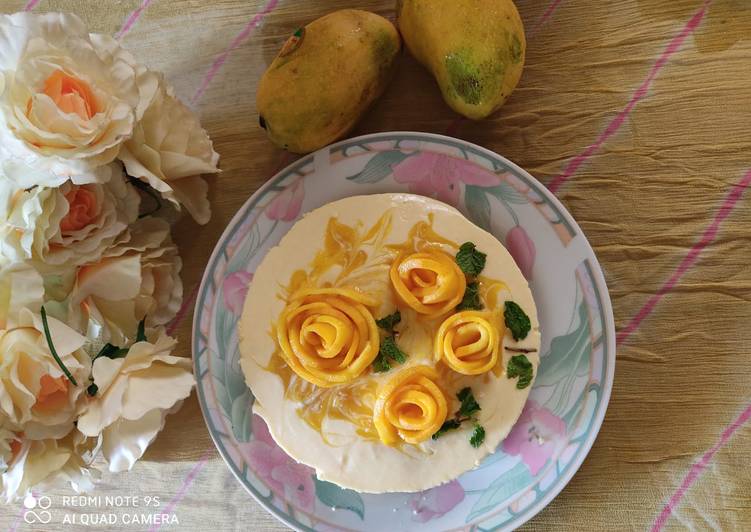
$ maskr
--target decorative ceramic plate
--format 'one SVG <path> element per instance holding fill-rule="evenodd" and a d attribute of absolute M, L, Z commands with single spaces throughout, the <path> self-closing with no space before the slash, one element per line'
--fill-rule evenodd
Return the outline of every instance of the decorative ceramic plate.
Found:
<path fill-rule="evenodd" d="M 211 257 L 199 291 L 193 327 L 193 358 L 202 412 L 218 450 L 239 481 L 265 507 L 286 524 L 298 530 L 507 530 L 520 526 L 547 505 L 567 484 L 590 450 L 605 415 L 614 376 L 615 336 L 611 305 L 601 269 L 583 233 L 557 199 L 525 171 L 495 153 L 457 139 L 421 133 L 381 133 L 344 141 L 305 157 L 281 171 L 247 201 L 227 227 Z M 276 446 L 261 419 L 252 413 L 253 398 L 240 371 L 237 326 L 249 281 L 262 258 L 304 213 L 335 200 L 352 195 L 406 191 L 436 198 L 452 205 L 504 243 L 530 282 L 538 309 L 542 333 L 541 362 L 535 383 L 520 419 L 504 442 L 475 469 L 444 485 L 416 494 L 362 494 L 316 479 L 313 470 L 295 462 Z"/>

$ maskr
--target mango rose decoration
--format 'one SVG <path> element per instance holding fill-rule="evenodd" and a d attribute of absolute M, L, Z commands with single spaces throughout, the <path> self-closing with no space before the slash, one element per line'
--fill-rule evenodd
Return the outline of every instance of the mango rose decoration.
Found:
<path fill-rule="evenodd" d="M 492 323 L 493 318 L 492 313 L 476 311 L 462 311 L 451 316 L 442 323 L 436 335 L 434 343 L 434 361 L 443 360 L 450 368 L 459 373 L 467 375 L 476 375 L 484 373 L 494 368 L 498 363 L 500 347 L 500 340 L 504 332 L 498 330 L 498 326 Z M 495 322 L 501 321 L 496 317 Z"/>
<path fill-rule="evenodd" d="M 428 366 L 416 366 L 402 370 L 389 380 L 379 389 L 374 409 L 373 420 L 381 441 L 388 445 L 395 445 L 402 441 L 413 445 L 429 439 L 438 431 L 446 419 L 448 410 L 446 397 L 436 382 L 438 378 L 438 371 Z"/>
<path fill-rule="evenodd" d="M 284 359 L 294 372 L 307 381 L 321 387 L 329 387 L 355 380 L 373 361 L 379 351 L 379 332 L 369 307 L 375 306 L 376 302 L 360 292 L 346 288 L 325 288 L 305 291 L 293 297 L 280 316 L 276 328 L 277 339 Z"/>
<path fill-rule="evenodd" d="M 183 300 L 180 252 L 171 237 L 171 223 L 183 207 L 199 224 L 209 221 L 208 183 L 200 175 L 218 172 L 218 154 L 195 114 L 177 98 L 166 77 L 143 66 L 111 36 L 91 33 L 76 15 L 56 13 L 0 15 L 0 495 L 10 502 L 32 491 L 67 483 L 76 491 L 90 490 L 101 476 L 96 459 L 104 457 L 111 473 L 131 469 L 195 385 L 189 359 L 175 355 L 187 349 L 164 330 L 175 319 Z"/>
<path fill-rule="evenodd" d="M 466 288 L 466 281 L 465 276 L 453 258 L 442 251 L 435 249 L 429 249 L 424 251 L 397 258 L 393 263 L 390 272 L 391 282 L 398 297 L 406 305 L 412 308 L 415 312 L 432 317 L 440 316 L 454 309 L 462 299 Z"/>

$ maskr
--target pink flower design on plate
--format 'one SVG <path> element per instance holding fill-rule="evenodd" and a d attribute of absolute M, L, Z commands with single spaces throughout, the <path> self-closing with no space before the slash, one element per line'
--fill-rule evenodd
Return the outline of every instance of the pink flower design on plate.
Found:
<path fill-rule="evenodd" d="M 503 451 L 511 455 L 520 455 L 532 475 L 536 475 L 550 458 L 555 454 L 556 449 L 561 443 L 566 431 L 566 424 L 562 419 L 556 416 L 547 408 L 541 407 L 533 400 L 528 400 L 519 419 L 503 443 Z"/>
<path fill-rule="evenodd" d="M 516 226 L 508 232 L 506 239 L 506 247 L 527 280 L 531 280 L 536 255 L 536 251 L 534 243 L 529 237 L 525 230 L 520 226 Z"/>
<path fill-rule="evenodd" d="M 425 523 L 424 522 L 441 517 L 454 508 L 465 499 L 465 493 L 460 483 L 456 479 L 434 488 L 412 495 L 409 500 L 409 504 L 413 511 L 413 515 L 412 520 Z"/>
<path fill-rule="evenodd" d="M 426 196 L 433 197 L 452 205 L 457 205 L 459 198 L 459 183 L 488 187 L 500 184 L 499 177 L 494 173 L 470 161 L 456 158 L 444 154 L 429 152 L 421 152 L 408 157 L 392 168 L 394 178 L 397 182 L 409 185 L 410 192 Z"/>
<path fill-rule="evenodd" d="M 315 488 L 313 480 L 314 473 L 312 469 L 294 461 L 280 448 L 276 444 L 271 436 L 265 423 L 260 417 L 254 414 L 252 422 L 253 441 L 240 446 L 249 466 L 269 487 L 275 494 L 298 508 L 309 511 L 313 510 L 315 502 Z"/>
<path fill-rule="evenodd" d="M 300 178 L 280 192 L 271 202 L 268 206 L 265 211 L 266 216 L 272 220 L 285 221 L 287 222 L 295 220 L 299 215 L 304 197 L 304 190 L 303 179 Z"/>
<path fill-rule="evenodd" d="M 237 271 L 226 276 L 222 285 L 222 290 L 225 307 L 229 309 L 232 313 L 239 316 L 242 312 L 246 295 L 251 281 L 254 274 L 244 271 Z"/>

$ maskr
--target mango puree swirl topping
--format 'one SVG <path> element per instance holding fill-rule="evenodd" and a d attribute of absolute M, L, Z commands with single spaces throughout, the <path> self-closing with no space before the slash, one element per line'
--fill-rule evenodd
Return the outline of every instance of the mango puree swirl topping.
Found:
<path fill-rule="evenodd" d="M 443 322 L 436 334 L 434 342 L 434 359 L 437 363 L 441 358 L 452 370 L 465 375 L 476 375 L 484 373 L 494 368 L 498 362 L 500 347 L 500 340 L 503 335 L 502 326 L 497 318 L 493 320 L 493 313 L 478 311 L 463 311 L 452 315 Z"/>
<path fill-rule="evenodd" d="M 436 382 L 439 378 L 438 372 L 432 367 L 420 365 L 407 368 L 400 371 L 379 388 L 374 408 L 373 420 L 380 439 L 384 444 L 394 445 L 402 441 L 412 444 L 416 444 L 428 439 L 439 430 L 446 419 L 448 409 L 446 397 Z"/>
<path fill-rule="evenodd" d="M 330 387 L 353 381 L 368 368 L 378 354 L 379 346 L 379 332 L 369 307 L 377 303 L 367 296 L 350 288 L 324 288 L 303 291 L 293 297 L 279 317 L 276 327 L 277 338 L 285 361 L 296 374 L 307 381 L 321 387 Z"/>
<path fill-rule="evenodd" d="M 391 264 L 390 277 L 394 290 L 401 301 L 419 314 L 434 317 L 445 314 L 454 309 L 461 301 L 466 289 L 466 281 L 465 276 L 453 258 L 442 251 L 429 248 L 421 252 L 399 257 Z"/>

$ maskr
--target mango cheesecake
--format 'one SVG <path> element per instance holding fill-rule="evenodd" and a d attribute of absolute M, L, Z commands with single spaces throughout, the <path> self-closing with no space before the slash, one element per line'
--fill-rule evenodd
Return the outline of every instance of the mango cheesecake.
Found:
<path fill-rule="evenodd" d="M 505 438 L 520 415 L 536 375 L 539 362 L 540 335 L 537 313 L 529 286 L 507 250 L 495 237 L 471 223 L 457 209 L 428 198 L 405 193 L 349 197 L 316 209 L 297 222 L 257 268 L 245 302 L 239 330 L 242 371 L 255 398 L 253 410 L 265 420 L 275 441 L 294 459 L 315 469 L 318 478 L 362 492 L 372 493 L 420 491 L 448 481 L 477 466 Z"/>

